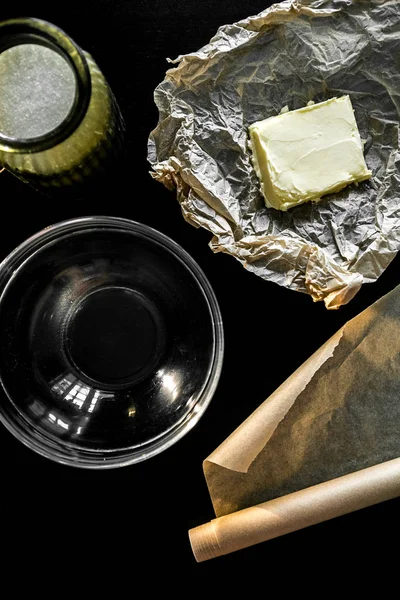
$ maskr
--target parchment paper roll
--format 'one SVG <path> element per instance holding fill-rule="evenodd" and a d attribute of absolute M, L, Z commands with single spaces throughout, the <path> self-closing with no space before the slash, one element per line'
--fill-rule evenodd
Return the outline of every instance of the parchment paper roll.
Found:
<path fill-rule="evenodd" d="M 189 531 L 194 556 L 200 561 L 231 552 L 377 503 L 400 495 L 400 438 L 398 434 L 400 422 L 400 285 L 391 291 L 347 323 L 306 361 L 263 402 L 203 463 L 205 477 L 217 519 Z"/>
<path fill-rule="evenodd" d="M 189 530 L 189 536 L 191 545 L 196 561 L 201 562 L 251 546 L 274 538 L 396 497 L 400 495 L 400 458 L 386 462 L 276 499 L 215 519 L 210 522 Z"/>

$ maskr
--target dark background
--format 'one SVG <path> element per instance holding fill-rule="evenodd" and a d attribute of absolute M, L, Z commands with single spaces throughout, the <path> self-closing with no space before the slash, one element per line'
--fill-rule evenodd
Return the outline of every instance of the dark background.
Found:
<path fill-rule="evenodd" d="M 400 258 L 396 258 L 377 283 L 364 286 L 350 304 L 336 311 L 327 311 L 322 303 L 313 303 L 309 297 L 262 280 L 247 272 L 235 259 L 222 254 L 214 255 L 208 247 L 210 235 L 185 223 L 175 196 L 150 177 L 146 146 L 149 133 L 157 125 L 158 113 L 153 101 L 153 92 L 169 67 L 166 59 L 193 51 L 206 44 L 220 26 L 259 12 L 271 4 L 267 1 L 157 0 L 117 0 L 53 2 L 38 0 L 34 3 L 20 2 L 2 7 L 2 17 L 31 16 L 45 19 L 63 28 L 83 48 L 93 55 L 115 93 L 127 125 L 127 155 L 123 172 L 110 180 L 101 193 L 63 200 L 47 200 L 7 173 L 0 175 L 0 195 L 3 211 L 0 227 L 0 260 L 20 242 L 42 228 L 63 219 L 94 214 L 106 214 L 134 219 L 162 231 L 186 249 L 203 269 L 215 291 L 223 315 L 226 348 L 221 380 L 212 402 L 198 425 L 172 448 L 142 464 L 102 472 L 88 471 L 59 465 L 32 453 L 2 427 L 0 433 L 0 485 L 1 543 L 11 563 L 18 564 L 21 577 L 14 580 L 16 590 L 21 583 L 26 569 L 34 564 L 36 576 L 28 578 L 32 587 L 44 580 L 48 568 L 60 576 L 59 594 L 66 583 L 70 593 L 77 572 L 88 575 L 88 587 L 111 576 L 113 583 L 112 599 L 137 593 L 142 584 L 148 592 L 160 583 L 186 596 L 193 593 L 201 582 L 211 587 L 211 575 L 226 592 L 229 581 L 249 581 L 250 571 L 263 585 L 264 595 L 271 592 L 271 584 L 281 590 L 313 590 L 350 572 L 354 584 L 361 578 L 387 580 L 386 564 L 390 556 L 389 543 L 397 539 L 399 500 L 394 500 L 204 563 L 196 564 L 189 545 L 188 530 L 215 517 L 202 471 L 202 462 L 240 423 L 258 407 L 303 361 L 346 322 L 399 283 Z M 239 319 L 245 305 L 255 321 Z"/>

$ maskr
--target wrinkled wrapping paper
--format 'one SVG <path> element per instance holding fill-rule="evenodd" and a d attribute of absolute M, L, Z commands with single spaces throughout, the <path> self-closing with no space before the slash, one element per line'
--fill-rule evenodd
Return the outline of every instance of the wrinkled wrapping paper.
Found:
<path fill-rule="evenodd" d="M 235 24 L 222 26 L 206 46 L 195 52 L 177 58 L 154 94 L 159 113 L 159 123 L 149 136 L 148 153 L 152 176 L 176 192 L 185 219 L 194 226 L 206 228 L 213 235 L 209 245 L 214 252 L 225 252 L 235 257 L 252 273 L 288 288 L 309 294 L 314 301 L 324 301 L 327 308 L 334 309 L 350 301 L 364 282 L 375 282 L 395 256 L 400 246 L 399 156 L 400 62 L 400 3 L 395 0 L 317 0 L 287 0 Z M 318 102 L 344 94 L 350 95 L 362 139 L 365 143 L 365 156 L 368 167 L 373 171 L 373 179 L 324 198 L 318 203 L 308 203 L 291 209 L 285 213 L 265 207 L 251 162 L 247 128 L 253 122 L 278 114 L 285 104 L 292 110 L 304 106 L 311 100 Z"/>
<path fill-rule="evenodd" d="M 300 521 L 306 515 L 306 525 L 317 521 L 322 513 L 327 518 L 368 505 L 369 497 L 375 502 L 400 494 L 400 285 L 345 325 L 297 370 L 204 461 L 204 472 L 216 516 L 230 515 L 235 529 L 235 515 L 241 515 L 245 509 L 268 505 L 274 507 L 273 514 L 281 516 L 273 519 L 274 535 L 286 534 L 289 521 L 296 513 Z M 254 529 L 255 535 L 262 536 L 259 524 Z M 266 520 L 265 510 L 255 516 Z M 291 508 L 285 513 L 286 504 Z M 297 523 L 291 523 L 293 530 Z"/>

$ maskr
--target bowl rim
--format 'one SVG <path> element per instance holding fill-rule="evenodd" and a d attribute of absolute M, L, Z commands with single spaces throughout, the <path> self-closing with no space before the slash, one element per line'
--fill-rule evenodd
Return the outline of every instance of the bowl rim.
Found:
<path fill-rule="evenodd" d="M 147 450 L 145 444 L 142 452 L 140 446 L 136 449 L 123 449 L 104 451 L 96 455 L 96 451 L 72 448 L 69 455 L 66 445 L 56 440 L 47 438 L 39 432 L 35 432 L 27 419 L 24 427 L 9 420 L 0 400 L 0 423 L 18 440 L 38 454 L 60 464 L 89 469 L 108 469 L 131 465 L 142 462 L 161 453 L 176 443 L 195 427 L 207 409 L 213 397 L 220 379 L 225 351 L 224 330 L 221 312 L 215 293 L 207 277 L 199 265 L 189 253 L 169 236 L 150 226 L 127 218 L 104 215 L 90 215 L 59 221 L 43 228 L 27 238 L 10 252 L 0 263 L 0 306 L 9 285 L 19 270 L 23 268 L 25 262 L 49 242 L 55 240 L 69 232 L 74 233 L 86 229 L 115 228 L 146 236 L 151 241 L 159 244 L 171 252 L 186 268 L 195 280 L 207 303 L 213 330 L 213 347 L 212 360 L 207 377 L 199 396 L 188 414 L 165 434 L 150 442 Z M 0 372 L 0 389 L 14 406 L 13 401 L 3 384 Z"/>

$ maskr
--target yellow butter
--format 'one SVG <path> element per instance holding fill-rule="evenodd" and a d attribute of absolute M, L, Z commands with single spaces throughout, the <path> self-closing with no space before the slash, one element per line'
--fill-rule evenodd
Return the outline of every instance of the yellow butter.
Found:
<path fill-rule="evenodd" d="M 372 174 L 365 162 L 362 144 L 349 95 L 345 95 L 299 109 L 287 112 L 254 123 L 249 127 L 250 143 L 253 165 L 259 179 L 266 206 L 284 211 L 294 206 L 310 201 L 318 201 L 326 194 L 340 191 L 349 184 L 369 179 Z"/>

